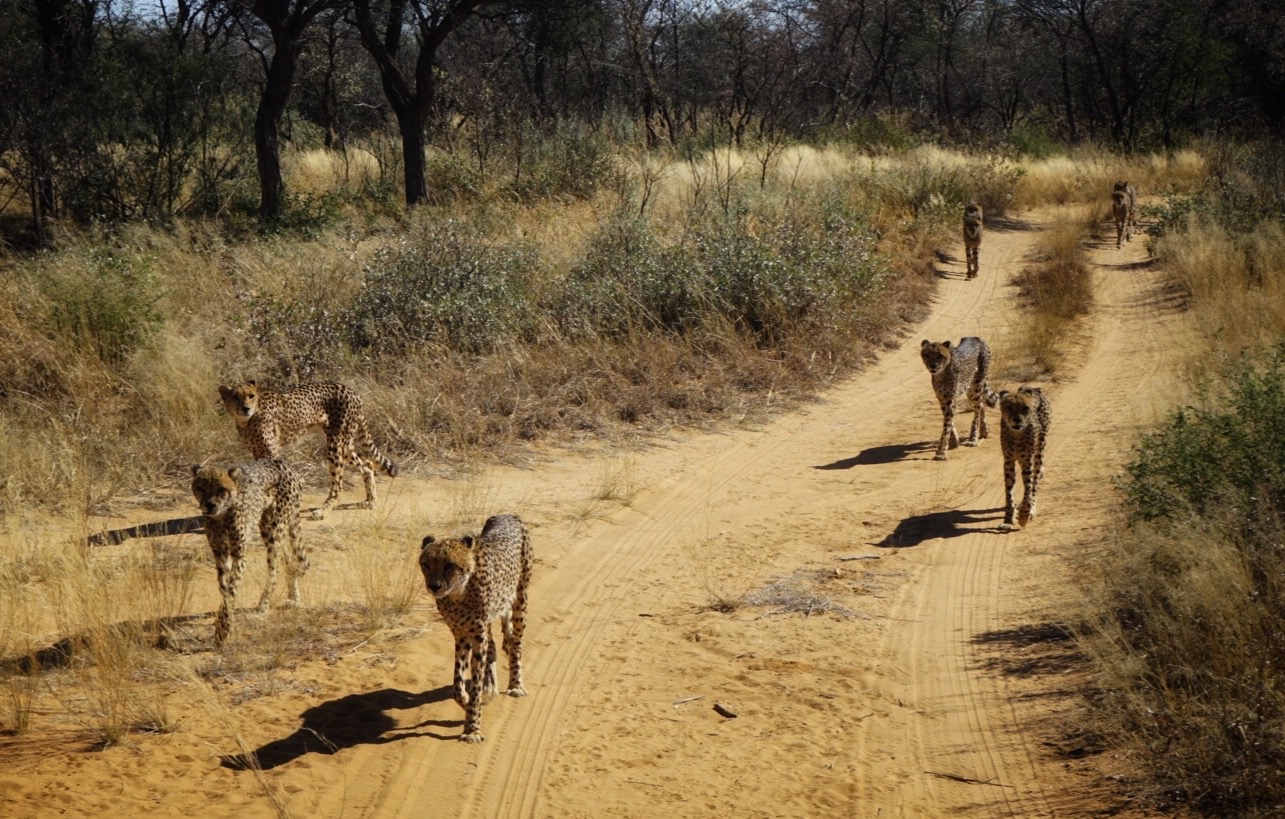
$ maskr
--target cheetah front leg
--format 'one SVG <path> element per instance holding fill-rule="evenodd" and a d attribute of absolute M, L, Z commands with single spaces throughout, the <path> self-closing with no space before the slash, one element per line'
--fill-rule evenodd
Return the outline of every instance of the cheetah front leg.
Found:
<path fill-rule="evenodd" d="M 1037 444 L 1033 459 L 1027 497 L 1024 498 L 1022 508 L 1019 512 L 1019 522 L 1024 528 L 1030 520 L 1036 516 L 1038 486 L 1043 476 L 1042 439 Z"/>
<path fill-rule="evenodd" d="M 470 641 L 466 634 L 456 637 L 453 685 L 453 698 L 460 707 L 467 710 L 470 701 L 465 678 L 466 671 L 471 661 Z"/>
<path fill-rule="evenodd" d="M 273 590 L 275 586 L 277 570 L 277 545 L 281 540 L 284 533 L 284 527 L 278 522 L 269 522 L 266 515 L 260 524 L 260 535 L 265 546 L 267 571 L 265 585 L 256 608 L 257 613 L 262 614 L 269 609 Z"/>
<path fill-rule="evenodd" d="M 463 742 L 474 743 L 484 741 L 484 736 L 480 733 L 481 699 L 480 683 L 485 673 L 484 665 L 485 661 L 483 642 L 486 638 L 484 631 L 488 625 L 483 625 L 470 634 L 471 650 L 470 675 L 466 682 L 467 703 L 464 730 L 460 738 Z"/>
<path fill-rule="evenodd" d="M 1005 496 L 1005 515 L 1002 528 L 1013 528 L 1016 511 L 1014 501 L 1014 487 L 1016 476 L 1016 467 L 1015 460 L 1009 453 L 1005 453 L 1004 464 Z"/>
<path fill-rule="evenodd" d="M 231 626 L 231 618 L 242 570 L 241 549 L 235 545 L 228 545 L 215 552 L 216 567 L 221 596 L 221 606 L 215 617 L 214 638 L 216 645 L 222 645 L 230 634 Z"/>
<path fill-rule="evenodd" d="M 943 428 L 937 451 L 934 457 L 935 460 L 942 461 L 947 460 L 946 450 L 951 449 L 959 447 L 959 438 L 954 425 L 955 403 L 953 399 L 942 404 L 943 416 Z"/>
<path fill-rule="evenodd" d="M 1030 459 L 1025 459 L 1022 465 L 1023 497 L 1017 513 L 1018 524 L 1022 527 L 1026 526 L 1034 512 L 1033 504 L 1034 492 L 1034 478 L 1032 464 Z"/>

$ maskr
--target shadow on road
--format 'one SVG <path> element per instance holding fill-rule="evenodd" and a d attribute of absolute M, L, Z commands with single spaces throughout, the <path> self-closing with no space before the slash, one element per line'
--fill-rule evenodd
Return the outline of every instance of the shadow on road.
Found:
<path fill-rule="evenodd" d="M 222 767 L 236 770 L 273 769 L 310 753 L 330 755 L 343 749 L 356 746 L 385 744 L 413 737 L 427 736 L 444 740 L 456 740 L 458 736 L 414 731 L 429 725 L 445 727 L 463 724 L 462 720 L 428 721 L 389 736 L 389 732 L 398 730 L 397 722 L 388 712 L 396 710 L 407 710 L 451 699 L 451 686 L 443 686 L 418 695 L 396 689 L 386 689 L 341 697 L 307 709 L 302 714 L 302 725 L 291 735 L 268 743 L 247 754 L 229 755 L 221 758 Z"/>
<path fill-rule="evenodd" d="M 927 540 L 942 539 L 983 532 L 1004 532 L 997 525 L 985 526 L 976 525 L 990 521 L 1002 520 L 1003 508 L 971 510 L 948 510 L 915 515 L 902 520 L 892 532 L 875 546 L 893 548 L 904 548 L 917 546 Z"/>
<path fill-rule="evenodd" d="M 919 453 L 935 451 L 936 442 L 926 441 L 908 444 L 896 444 L 874 447 L 866 449 L 854 456 L 829 463 L 812 467 L 819 470 L 836 470 L 847 469 L 860 465 L 886 464 L 907 459 L 908 456 Z"/>

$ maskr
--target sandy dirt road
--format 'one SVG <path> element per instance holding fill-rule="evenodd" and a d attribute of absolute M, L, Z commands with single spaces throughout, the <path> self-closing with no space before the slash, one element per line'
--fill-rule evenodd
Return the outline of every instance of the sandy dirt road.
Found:
<path fill-rule="evenodd" d="M 1077 595 L 1063 555 L 1097 541 L 1111 524 L 1112 483 L 1140 426 L 1152 425 L 1175 400 L 1184 335 L 1182 317 L 1166 307 L 1142 242 L 1093 249 L 1098 306 L 1076 344 L 1075 365 L 1050 390 L 1054 414 L 1038 516 L 1025 531 L 1001 532 L 1003 497 L 998 415 L 992 412 L 991 439 L 931 460 L 941 418 L 918 352 L 920 340 L 981 335 L 996 349 L 995 387 L 1011 387 L 1003 355 L 1021 342 L 1013 276 L 1027 263 L 1040 228 L 1060 215 L 1052 209 L 985 235 L 979 279 L 964 280 L 962 262 L 947 265 L 929 318 L 871 368 L 802 409 L 768 423 L 711 434 L 684 433 L 634 448 L 553 454 L 531 468 L 494 467 L 464 482 L 397 480 L 383 503 L 384 526 L 406 529 L 409 560 L 421 533 L 449 534 L 441 522 L 515 511 L 531 524 L 537 557 L 525 654 L 528 698 L 497 698 L 484 709 L 482 745 L 459 743 L 461 712 L 449 697 L 451 640 L 426 599 L 419 609 L 432 626 L 400 647 L 396 663 L 374 669 L 338 662 L 304 695 L 249 702 L 236 716 L 249 748 L 259 749 L 267 784 L 289 815 L 314 817 L 953 816 L 1000 817 L 1082 816 L 1117 805 L 1101 784 L 1111 760 L 1078 758 L 1067 730 L 1084 672 L 1072 662 L 1064 624 Z M 173 764 L 181 736 L 111 763 L 65 762 L 74 773 L 112 783 L 100 800 L 64 800 L 72 814 L 113 805 L 135 815 L 273 815 L 262 781 L 218 766 L 216 754 L 236 751 L 214 738 Z M 37 777 L 64 774 L 33 763 L 17 807 L 32 808 L 43 793 Z M 286 740 L 307 731 L 330 735 L 328 752 Z M 357 513 L 345 513 L 323 526 L 350 527 Z M 738 714 L 720 717 L 715 702 Z"/>

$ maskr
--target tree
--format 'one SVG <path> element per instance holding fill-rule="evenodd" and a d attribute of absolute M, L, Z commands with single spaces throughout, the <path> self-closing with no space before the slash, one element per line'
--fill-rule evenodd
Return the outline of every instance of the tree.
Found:
<path fill-rule="evenodd" d="M 282 210 L 284 187 L 280 159 L 279 123 L 289 101 L 305 33 L 308 27 L 317 16 L 333 6 L 339 0 L 238 0 L 246 10 L 266 28 L 268 37 L 251 25 L 244 25 L 246 40 L 259 56 L 264 72 L 265 79 L 254 122 L 254 138 L 260 185 L 260 218 L 266 222 L 278 220 Z"/>
<path fill-rule="evenodd" d="M 387 0 L 386 5 L 377 5 L 378 0 L 352 0 L 355 19 L 363 44 L 376 64 L 387 100 L 397 120 L 403 151 L 405 200 L 409 208 L 428 201 L 428 193 L 425 172 L 425 128 L 435 100 L 439 50 L 448 36 L 481 7 L 497 0 Z M 403 70 L 402 59 L 408 33 L 415 39 L 418 49 L 409 77 Z"/>

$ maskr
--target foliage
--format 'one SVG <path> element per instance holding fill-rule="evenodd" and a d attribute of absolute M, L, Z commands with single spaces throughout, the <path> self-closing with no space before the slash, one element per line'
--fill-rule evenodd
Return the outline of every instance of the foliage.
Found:
<path fill-rule="evenodd" d="M 151 338 L 161 325 L 162 317 L 157 307 L 159 285 L 146 256 L 108 247 L 88 250 L 82 258 L 40 281 L 49 306 L 48 333 L 74 340 L 82 351 L 99 357 L 111 365 L 119 366 Z"/>
<path fill-rule="evenodd" d="M 495 240 L 468 224 L 454 220 L 435 222 L 426 220 L 392 246 L 382 248 L 365 268 L 365 285 L 352 308 L 350 323 L 354 347 L 379 352 L 404 352 L 417 344 L 434 343 L 469 353 L 487 352 L 506 342 L 528 337 L 535 327 L 532 287 L 543 266 L 536 248 L 526 242 Z"/>

